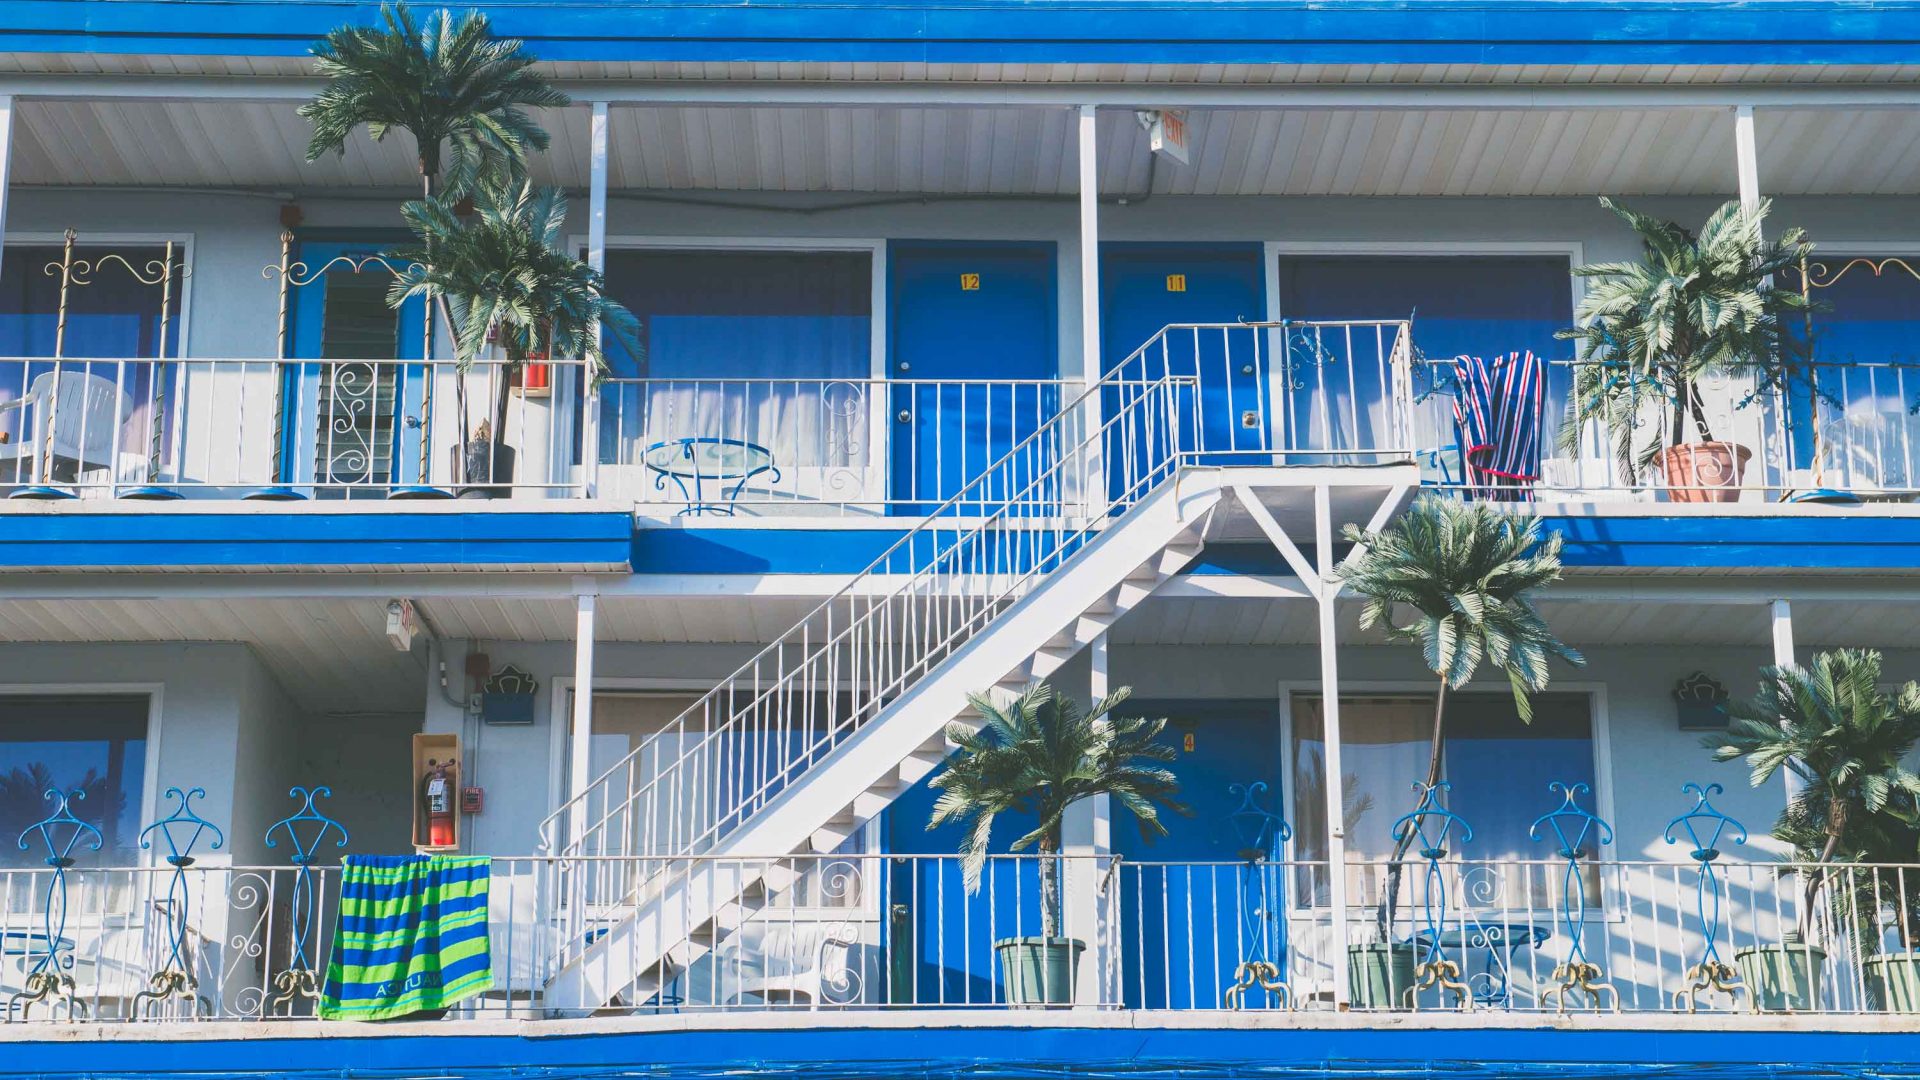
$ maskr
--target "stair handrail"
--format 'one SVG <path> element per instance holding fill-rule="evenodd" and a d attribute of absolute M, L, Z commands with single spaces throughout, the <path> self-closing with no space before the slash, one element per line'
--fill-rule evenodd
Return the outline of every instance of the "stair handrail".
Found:
<path fill-rule="evenodd" d="M 999 527 L 1029 505 L 1028 498 L 1037 488 L 1061 484 L 1061 464 L 1090 447 L 1096 455 L 1123 418 L 1156 404 L 1165 404 L 1174 439 L 1162 441 L 1177 454 L 1179 445 L 1175 389 L 1198 386 L 1198 376 L 1136 373 L 1149 350 L 1177 325 L 1164 328 L 935 508 L 836 591 L 666 725 L 601 773 L 541 822 L 542 850 L 554 850 L 557 826 L 577 809 L 584 811 L 594 795 L 624 770 L 630 774 L 627 794 L 616 807 L 603 807 L 598 820 L 574 827 L 563 854 L 583 854 L 596 832 L 660 790 L 707 747 L 781 688 L 791 686 L 807 665 L 847 638 L 886 601 L 910 596 L 949 555 Z M 636 789 L 631 785 L 633 764 L 668 737 L 682 738 L 690 721 L 725 696 L 740 693 L 739 682 L 757 679 L 764 664 L 781 662 L 795 645 L 802 651 L 792 671 L 780 671 L 770 686 L 750 688 L 751 699 Z M 1095 402 L 1115 391 L 1126 400 L 1073 446 L 1055 452 L 1052 463 L 1041 469 L 1019 491 L 989 500 L 981 495 L 1004 482 L 1001 474 L 1085 416 Z M 1093 482 L 1108 486 L 1101 512 L 1083 515 L 1089 524 L 1103 519 L 1117 505 L 1139 495 L 1142 482 L 1158 479 L 1172 453 L 1114 491 L 1095 465 L 1082 471 L 1079 483 L 1089 505 L 1102 501 L 1089 487 Z M 873 579 L 890 576 L 903 552 L 911 559 L 917 549 L 955 520 L 976 522 L 943 546 L 935 542 L 930 559 L 879 600 L 862 592 Z M 696 844 L 734 815 L 715 813 L 713 822 L 677 850 L 646 853 L 668 856 L 692 853 Z M 832 633 L 834 609 L 866 599 L 867 611 Z M 909 664 L 879 688 L 867 687 L 873 699 L 851 712 L 864 712 L 904 676 L 924 663 Z M 954 518 L 956 508 L 998 503 L 987 518 Z M 830 630 L 827 640 L 815 643 L 813 629 L 824 617 Z M 844 725 L 837 722 L 819 733 L 831 739 Z M 1063 491 L 1057 500 L 1063 513 L 1070 501 Z M 1033 577 L 1031 567 L 1015 584 Z M 784 779 L 785 768 L 770 779 Z"/>

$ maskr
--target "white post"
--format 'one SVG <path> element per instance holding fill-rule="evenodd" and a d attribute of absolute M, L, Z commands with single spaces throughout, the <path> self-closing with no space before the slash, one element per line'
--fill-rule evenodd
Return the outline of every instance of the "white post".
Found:
<path fill-rule="evenodd" d="M 1333 932 L 1332 959 L 1335 1008 L 1344 1012 L 1351 1005 L 1348 968 L 1349 922 L 1346 870 L 1346 838 L 1344 830 L 1343 769 L 1339 698 L 1335 604 L 1340 589 L 1334 578 L 1330 489 L 1324 484 L 1314 488 L 1315 553 L 1318 579 L 1318 631 L 1323 729 L 1324 810 L 1327 826 L 1328 890 Z"/>
<path fill-rule="evenodd" d="M 1790 600 L 1775 599 L 1770 602 L 1770 617 L 1773 657 L 1772 661 L 1775 666 L 1788 667 L 1795 665 L 1796 659 Z M 1798 774 L 1790 768 L 1782 770 L 1786 797 L 1790 803 L 1801 791 L 1804 785 Z"/>
<path fill-rule="evenodd" d="M 607 205 L 609 104 L 604 101 L 595 101 L 591 107 L 589 210 L 587 261 L 594 270 L 604 275 L 606 267 L 606 213 Z M 599 387 L 592 371 L 583 371 L 581 392 L 583 399 L 581 426 L 582 475 L 584 494 L 590 499 L 598 496 L 599 421 L 600 417 Z M 595 326 L 596 342 L 601 339 L 601 327 Z"/>
<path fill-rule="evenodd" d="M 14 114 L 14 98 L 9 95 L 0 95 L 0 252 L 4 249 L 8 189 L 10 184 L 11 138 Z"/>
<path fill-rule="evenodd" d="M 1078 158 L 1079 258 L 1081 317 L 1081 376 L 1084 386 L 1091 388 L 1102 378 L 1099 252 L 1097 126 L 1097 108 L 1089 105 L 1079 107 L 1077 135 Z M 1100 394 L 1089 394 L 1083 408 L 1084 431 L 1088 444 L 1084 481 L 1087 486 L 1087 502 L 1090 512 L 1103 513 L 1107 491 L 1103 462 L 1104 438 L 1096 438 L 1102 423 Z"/>
<path fill-rule="evenodd" d="M 1102 912 L 1107 908 L 1100 890 L 1106 867 L 1101 857 L 1111 853 L 1110 800 L 1105 794 L 1082 800 L 1068 808 L 1062 827 L 1062 852 L 1070 857 L 1064 877 L 1064 928 L 1067 936 L 1088 944 L 1075 979 L 1074 1001 L 1079 1009 L 1113 1002 L 1102 1002 L 1103 975 L 1117 959 L 1110 954 L 1107 928 L 1102 927 Z M 1089 668 L 1088 691 L 1092 704 L 1108 694 L 1108 641 L 1104 633 L 1088 644 Z"/>
<path fill-rule="evenodd" d="M 569 740 L 569 798 L 577 803 L 569 817 L 570 834 L 576 846 L 583 838 L 587 812 L 583 797 L 591 780 L 592 692 L 594 676 L 594 648 L 596 596 L 590 585 L 576 593 L 576 649 L 573 682 L 573 704 Z"/>
<path fill-rule="evenodd" d="M 1735 141 L 1737 178 L 1739 198 L 1743 209 L 1750 211 L 1757 209 L 1761 198 L 1758 180 L 1757 147 L 1753 106 L 1741 105 L 1735 109 Z"/>

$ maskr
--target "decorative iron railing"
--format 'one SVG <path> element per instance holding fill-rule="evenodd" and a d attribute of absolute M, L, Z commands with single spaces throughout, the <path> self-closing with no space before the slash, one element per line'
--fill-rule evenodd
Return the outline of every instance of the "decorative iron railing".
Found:
<path fill-rule="evenodd" d="M 867 854 L 673 860 L 680 873 L 784 882 L 719 930 L 713 949 L 647 995 L 613 1004 L 555 1000 L 548 985 L 576 935 L 594 936 L 623 916 L 620 906 L 595 907 L 575 919 L 564 882 L 581 859 L 494 858 L 488 906 L 493 987 L 456 1007 L 454 1017 L 511 1016 L 532 1019 L 594 1007 L 643 1014 L 781 1010 L 994 1009 L 1040 1002 L 1119 1010 L 1333 1010 L 1336 948 L 1348 950 L 1352 1008 L 1393 1013 L 1662 1014 L 1708 1026 L 1749 1011 L 1834 1015 L 1920 1016 L 1920 954 L 1911 944 L 1920 923 L 1920 865 L 1811 864 L 1714 860 L 1720 921 L 1710 926 L 1698 905 L 1704 865 L 1684 855 L 1664 862 L 1596 858 L 1577 875 L 1580 903 L 1567 906 L 1565 858 L 1473 860 L 1453 851 L 1439 863 L 1447 899 L 1439 902 L 1423 870 L 1403 876 L 1403 904 L 1418 910 L 1434 897 L 1436 918 L 1416 917 L 1382 943 L 1370 915 L 1378 896 L 1357 894 L 1343 942 L 1326 907 L 1327 864 L 1279 858 L 1166 861 L 1090 855 L 1059 856 L 1065 934 L 1078 961 L 1036 964 L 1016 943 L 1044 935 L 1040 855 L 990 857 L 976 892 L 968 892 L 956 856 Z M 276 1002 L 276 982 L 303 931 L 293 912 L 300 867 L 195 865 L 182 870 L 192 909 L 172 908 L 175 867 L 70 867 L 64 941 L 72 1008 L 12 1008 L 10 1022 L 275 1020 L 313 1018 L 311 998 Z M 0 990 L 15 997 L 36 958 L 50 867 L 0 871 Z M 306 947 L 324 972 L 337 916 L 340 869 L 310 867 L 317 912 Z M 1465 994 L 1437 981 L 1423 986 L 1420 956 L 1442 937 Z M 1726 988 L 1692 997 L 1701 955 L 1711 945 L 1726 962 Z M 191 975 L 192 996 L 153 997 L 155 978 L 179 970 Z M 1821 876 L 1825 889 L 1807 919 L 1800 909 L 1807 875 Z M 654 859 L 585 859 L 631 864 L 621 876 L 644 880 Z M 1801 955 L 1815 962 L 1799 986 L 1785 957 Z M 1387 865 L 1377 860 L 1347 868 L 1384 882 Z M 1565 973 L 1573 962 L 1591 965 L 1584 987 Z M 1804 922 L 1807 939 L 1792 945 L 1789 932 Z"/>

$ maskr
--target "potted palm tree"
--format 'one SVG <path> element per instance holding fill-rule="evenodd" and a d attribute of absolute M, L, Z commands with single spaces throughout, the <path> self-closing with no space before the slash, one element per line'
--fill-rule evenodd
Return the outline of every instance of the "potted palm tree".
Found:
<path fill-rule="evenodd" d="M 1828 924 L 1846 933 L 1859 960 L 1868 1009 L 1905 1014 L 1920 1012 L 1920 913 L 1920 873 L 1914 866 L 1920 859 L 1920 815 L 1914 799 L 1896 793 L 1882 813 L 1849 817 L 1844 837 L 1832 860 L 1835 866 L 1825 892 Z M 1773 830 L 1775 837 L 1791 846 L 1795 862 L 1811 863 L 1825 843 L 1828 816 L 1826 797 L 1814 789 L 1792 801 Z M 1890 928 L 1897 945 L 1893 951 L 1883 951 L 1884 937 Z"/>
<path fill-rule="evenodd" d="M 1118 716 L 1112 711 L 1132 694 L 1124 687 L 1085 710 L 1040 681 L 1002 705 L 982 694 L 968 698 L 986 725 L 977 732 L 963 724 L 952 725 L 947 734 L 959 752 L 929 784 L 939 793 L 928 829 L 952 822 L 965 826 L 959 844 L 965 885 L 971 895 L 978 892 L 996 818 L 1007 811 L 1037 816 L 1036 826 L 1011 844 L 1011 851 L 1038 851 L 1043 935 L 1007 938 L 994 943 L 1009 1005 L 1070 1005 L 1084 942 L 1065 936 L 1061 889 L 1062 830 L 1067 808 L 1084 799 L 1104 794 L 1132 814 L 1144 839 L 1167 834 L 1158 811 L 1190 812 L 1174 798 L 1179 784 L 1164 764 L 1174 759 L 1174 749 L 1157 741 L 1167 720 Z"/>
<path fill-rule="evenodd" d="M 1882 662 L 1878 651 L 1844 649 L 1816 654 L 1810 667 L 1766 667 L 1755 698 L 1728 704 L 1729 730 L 1704 740 L 1717 762 L 1746 758 L 1755 788 L 1769 782 L 1784 767 L 1805 784 L 1775 829 L 1776 837 L 1794 845 L 1804 885 L 1795 928 L 1778 944 L 1758 945 L 1736 952 L 1736 962 L 1755 1007 L 1768 1011 L 1807 1011 L 1820 1003 L 1826 951 L 1811 942 L 1812 919 L 1823 888 L 1847 875 L 1827 870 L 1883 815 L 1911 818 L 1920 790 L 1920 778 L 1904 764 L 1920 741 L 1920 684 L 1909 682 L 1890 695 L 1880 689 Z M 1896 973 L 1904 986 L 1915 970 L 1910 952 L 1896 965 L 1883 961 L 1883 971 Z"/>
<path fill-rule="evenodd" d="M 1362 630 L 1382 626 L 1391 640 L 1415 643 L 1437 682 L 1424 792 L 1440 782 L 1444 766 L 1448 696 L 1472 680 L 1484 661 L 1506 674 L 1520 719 L 1532 722 L 1531 695 L 1548 687 L 1552 656 L 1580 666 L 1585 658 L 1558 640 L 1533 606 L 1532 594 L 1560 580 L 1560 534 L 1542 536 L 1537 519 L 1518 517 L 1487 503 L 1468 504 L 1430 494 L 1419 498 L 1402 518 L 1380 533 L 1347 526 L 1343 536 L 1360 548 L 1338 571 L 1339 580 L 1366 599 L 1360 618 Z M 1398 890 L 1415 831 L 1405 829 L 1395 842 L 1377 912 L 1375 941 L 1349 946 L 1349 994 L 1357 1008 L 1396 1007 L 1410 984 L 1414 960 L 1412 944 L 1394 939 L 1393 924 Z"/>
<path fill-rule="evenodd" d="M 1768 242 L 1762 233 L 1769 206 L 1764 200 L 1751 212 L 1732 200 L 1713 212 L 1698 233 L 1602 198 L 1601 204 L 1624 219 L 1642 242 L 1640 261 L 1589 264 L 1573 271 L 1590 282 L 1576 313 L 1579 325 L 1557 335 L 1580 343 L 1568 423 L 1560 433 L 1565 449 L 1577 449 L 1582 426 L 1595 420 L 1607 428 L 1622 475 L 1635 482 L 1657 462 L 1673 502 L 1732 502 L 1752 450 L 1715 435 L 1700 384 L 1710 377 L 1756 375 L 1764 385 L 1778 385 L 1793 369 L 1806 344 L 1788 332 L 1791 316 L 1805 311 L 1809 301 L 1796 290 L 1778 285 L 1776 275 L 1796 267 L 1812 246 L 1797 227 Z"/>
<path fill-rule="evenodd" d="M 345 26 L 333 30 L 313 48 L 318 68 L 327 81 L 318 94 L 297 111 L 312 127 L 306 158 L 315 162 L 328 153 L 343 154 L 352 133 L 362 128 L 377 142 L 398 128 L 413 138 L 424 201 L 443 197 L 455 218 L 470 213 L 475 195 L 484 186 L 508 186 L 523 172 L 532 153 L 549 147 L 549 135 L 526 109 L 565 107 L 571 100 L 534 70 L 535 59 L 519 40 L 496 38 L 486 15 L 471 11 L 458 18 L 441 8 L 421 24 L 405 3 L 383 4 L 377 27 Z M 478 485 L 465 489 L 472 494 L 496 493 L 513 478 L 513 451 L 502 443 L 504 425 L 496 414 L 469 432 L 466 379 L 455 382 L 461 435 L 452 463 L 455 479 Z M 457 339 L 461 332 L 446 297 L 434 293 L 427 297 Z M 463 354 L 463 371 L 475 354 Z"/>
<path fill-rule="evenodd" d="M 543 361 L 550 356 L 582 357 L 597 371 L 605 365 L 601 333 L 610 333 L 637 352 L 637 322 L 625 307 L 607 296 L 603 276 L 564 248 L 565 197 L 558 188 L 538 187 L 521 178 L 483 177 L 476 190 L 475 212 L 463 218 L 446 197 L 409 201 L 401 211 L 416 241 L 389 254 L 401 269 L 388 299 L 395 308 L 417 294 L 435 297 L 443 304 L 453 329 L 456 356 L 463 374 L 483 351 L 498 350 L 505 362 L 492 379 L 493 401 L 470 441 L 462 444 L 457 464 L 464 495 L 499 495 L 513 480 L 515 450 L 505 442 L 508 403 L 515 375 L 531 360 Z"/>
<path fill-rule="evenodd" d="M 376 142 L 397 128 L 407 131 L 414 140 L 424 198 L 434 197 L 445 165 L 445 193 L 457 198 L 472 192 L 484 176 L 508 173 L 524 167 L 531 151 L 547 149 L 550 136 L 524 109 L 565 107 L 571 100 L 532 69 L 536 61 L 519 40 L 494 38 L 488 17 L 472 10 L 456 20 L 447 9 L 437 11 L 421 26 L 405 3 L 382 4 L 380 27 L 343 26 L 332 31 L 313 49 L 325 87 L 297 111 L 312 127 L 306 158 L 311 162 L 329 153 L 342 154 L 352 133 L 363 126 Z"/>

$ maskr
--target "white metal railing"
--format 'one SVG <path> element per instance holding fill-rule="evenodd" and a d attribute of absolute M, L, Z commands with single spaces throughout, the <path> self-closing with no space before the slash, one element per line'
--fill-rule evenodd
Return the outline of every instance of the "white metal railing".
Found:
<path fill-rule="evenodd" d="M 1061 380 L 926 380 L 766 378 L 714 379 L 610 379 L 600 383 L 600 491 L 607 497 L 674 510 L 767 516 L 783 514 L 922 515 L 958 491 L 972 490 L 973 498 L 957 508 L 970 513 L 996 506 L 995 493 L 971 488 L 971 482 L 1080 394 L 1080 383 Z M 1043 500 L 1034 512 L 1062 513 L 1060 506 Z"/>
<path fill-rule="evenodd" d="M 541 824 L 542 843 L 550 851 L 592 855 L 697 854 L 750 817 L 885 706 L 887 702 L 958 649 L 1081 547 L 1111 514 L 1122 512 L 1169 475 L 1183 449 L 1182 430 L 1191 428 L 1195 380 L 1185 375 L 1144 377 L 1138 354 L 1024 438 L 912 528 L 839 591 L 631 753 L 593 778 Z M 1037 504 L 1091 506 L 1096 512 L 1032 519 L 1025 511 Z M 624 896 L 639 883 L 602 881 L 594 894 Z M 1095 406 L 1110 405 L 1093 421 Z"/>
<path fill-rule="evenodd" d="M 1636 447 L 1671 445 L 1676 415 L 1670 400 L 1653 392 L 1623 411 L 1618 423 L 1587 422 L 1570 446 L 1563 437 L 1570 420 L 1563 406 L 1584 360 L 1549 363 L 1549 393 L 1542 417 L 1540 478 L 1536 481 L 1475 477 L 1461 459 L 1455 424 L 1452 361 L 1430 361 L 1417 366 L 1422 386 L 1417 399 L 1416 426 L 1429 481 L 1444 488 L 1479 488 L 1501 498 L 1524 490 L 1545 498 L 1592 498 L 1606 500 L 1737 501 L 1766 502 L 1827 489 L 1869 498 L 1907 499 L 1920 490 L 1920 366 L 1891 363 L 1810 364 L 1782 386 L 1760 389 L 1750 379 L 1721 377 L 1702 380 L 1702 410 L 1713 439 L 1733 445 L 1739 471 L 1693 476 L 1669 475 L 1658 456 L 1646 463 L 1622 460 L 1616 442 L 1625 431 Z M 1704 442 L 1690 417 L 1679 432 L 1681 442 Z"/>
<path fill-rule="evenodd" d="M 352 360 L 0 358 L 0 490 L 39 486 L 85 497 L 111 498 L 154 488 L 189 497 L 239 497 L 262 492 L 332 498 L 380 497 L 426 489 L 544 497 L 581 493 L 585 488 L 576 462 L 577 414 L 585 368 L 575 362 L 540 366 L 531 380 L 497 362 L 477 362 L 463 373 L 453 361 Z M 480 439 L 482 424 L 491 432 L 504 427 L 503 438 Z"/>
<path fill-rule="evenodd" d="M 718 929 L 710 952 L 616 1007 L 639 1013 L 799 1009 L 1001 1008 L 1032 1002 L 1137 1010 L 1334 1009 L 1335 947 L 1349 949 L 1353 1008 L 1402 1012 L 1471 1010 L 1513 1013 L 1559 1012 L 1557 971 L 1574 953 L 1575 932 L 1600 1004 L 1576 989 L 1566 1011 L 1685 1014 L 1710 935 L 1738 990 L 1701 992 L 1693 1001 L 1703 1028 L 1759 1006 L 1821 1015 L 1920 1015 L 1920 865 L 1804 864 L 1715 860 L 1720 905 L 1702 904 L 1700 863 L 1600 860 L 1577 876 L 1585 908 L 1572 917 L 1564 906 L 1565 862 L 1550 860 L 1445 861 L 1446 900 L 1429 916 L 1423 863 L 1403 875 L 1399 916 L 1383 939 L 1373 918 L 1378 894 L 1356 889 L 1348 942 L 1338 943 L 1326 903 L 1327 864 L 1313 861 L 1158 861 L 1094 855 L 989 857 L 971 893 L 956 856 L 853 853 L 765 858 L 494 858 L 488 901 L 492 988 L 456 1007 L 455 1015 L 537 1018 L 606 1004 L 552 999 L 548 984 L 576 937 L 595 937 L 625 913 L 619 904 L 573 912 L 564 882 L 574 863 L 634 863 L 624 878 L 656 878 L 667 865 L 683 877 L 772 882 L 766 894 Z M 64 934 L 71 999 L 24 1002 L 24 977 L 43 956 L 47 867 L 0 871 L 0 998 L 9 1022 L 275 1020 L 313 1017 L 314 998 L 279 996 L 277 979 L 299 956 L 294 867 L 188 867 L 183 961 L 193 977 L 186 992 L 154 996 L 155 975 L 173 966 L 169 908 L 179 902 L 171 868 L 92 868 L 71 868 Z M 337 915 L 339 868 L 315 868 L 315 906 L 304 948 L 312 972 L 325 978 Z M 1803 924 L 1820 973 L 1791 1001 L 1769 979 L 1786 935 Z M 1079 943 L 1077 966 L 1022 968 L 1006 941 L 1049 937 Z M 1464 995 L 1420 980 L 1419 966 L 1438 958 L 1457 964 Z M 1384 864 L 1351 862 L 1349 876 L 1376 884 L 1387 879 Z M 1804 910 L 1806 874 L 1826 875 L 1821 897 Z M 1042 896 L 1059 895 L 1058 917 L 1050 920 Z"/>

